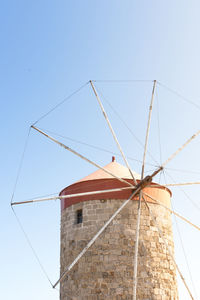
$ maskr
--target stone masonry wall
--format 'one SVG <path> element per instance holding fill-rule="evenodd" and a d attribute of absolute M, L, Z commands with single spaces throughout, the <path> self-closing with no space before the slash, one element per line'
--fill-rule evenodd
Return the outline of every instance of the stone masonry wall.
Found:
<path fill-rule="evenodd" d="M 71 271 L 67 277 L 61 282 L 60 293 L 61 300 L 83 300 L 128 299 L 132 300 L 133 290 L 133 262 L 135 237 L 136 219 L 138 201 L 131 201 L 112 222 Z M 137 300 L 177 300 L 178 296 L 176 280 L 176 273 L 175 268 L 170 256 L 144 203 L 142 204 L 139 251 Z M 61 222 L 61 274 L 65 269 L 76 257 L 94 235 L 117 209 L 122 204 L 124 200 L 92 200 L 76 204 L 69 207 L 62 211 Z M 167 240 L 172 252 L 174 252 L 173 240 L 171 222 L 171 215 L 166 209 L 156 204 L 149 204 L 164 235 Z M 76 225 L 76 213 L 78 209 L 83 209 L 83 223 Z"/>

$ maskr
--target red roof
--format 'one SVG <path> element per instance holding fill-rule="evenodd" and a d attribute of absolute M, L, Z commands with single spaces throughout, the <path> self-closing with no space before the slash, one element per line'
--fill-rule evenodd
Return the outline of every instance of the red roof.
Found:
<path fill-rule="evenodd" d="M 93 194 L 84 195 L 84 193 L 96 191 L 106 190 L 118 188 L 127 187 L 126 183 L 120 181 L 112 176 L 101 169 L 98 170 L 62 190 L 59 195 L 62 196 L 67 195 L 80 194 L 72 197 L 67 198 L 61 200 L 61 209 L 63 210 L 68 207 L 72 205 L 80 202 L 92 200 L 107 199 L 128 199 L 133 191 L 128 189 L 117 191 L 103 193 Z M 133 184 L 133 180 L 128 168 L 116 162 L 115 161 L 114 156 L 111 162 L 103 168 L 107 170 L 111 173 L 120 178 L 122 178 Z M 151 196 L 151 193 L 154 197 L 158 197 L 157 193 L 166 193 L 167 191 L 166 197 L 170 197 L 171 193 L 170 190 L 165 187 L 158 185 L 154 183 L 150 183 L 152 184 L 144 189 L 147 191 Z M 138 183 L 140 180 L 140 175 L 134 172 L 132 172 Z M 138 200 L 138 195 L 137 195 L 131 200 Z M 149 202 L 155 202 L 149 198 L 146 200 Z M 159 196 L 159 200 L 163 197 Z"/>
<path fill-rule="evenodd" d="M 112 161 L 112 162 L 105 166 L 104 169 L 105 169 L 117 176 L 117 177 L 127 179 L 132 179 L 132 177 L 128 169 L 124 166 L 120 164 L 115 161 Z M 113 178 L 113 176 L 112 176 L 101 169 L 98 169 L 98 170 L 94 172 L 80 180 L 78 182 L 88 181 L 89 180 L 104 179 Z M 135 179 L 140 179 L 140 175 L 133 171 L 132 170 L 133 176 L 134 174 Z"/>

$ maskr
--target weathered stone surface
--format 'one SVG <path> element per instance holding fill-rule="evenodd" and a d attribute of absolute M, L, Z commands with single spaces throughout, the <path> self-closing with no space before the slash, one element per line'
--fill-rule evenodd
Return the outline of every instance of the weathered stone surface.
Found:
<path fill-rule="evenodd" d="M 133 263 L 137 209 L 138 201 L 130 201 L 129 203 L 107 228 L 75 266 L 61 284 L 60 290 L 61 300 L 66 300 L 70 299 L 79 300 L 83 299 L 90 300 L 121 299 L 132 300 L 133 282 Z M 137 300 L 178 300 L 178 295 L 176 281 L 176 272 L 171 258 L 162 239 L 159 235 L 157 228 L 151 218 L 147 209 L 143 202 L 142 206 L 139 249 Z M 62 211 L 61 222 L 61 274 L 76 257 L 94 235 L 123 202 L 123 200 L 112 199 L 103 202 L 100 200 L 93 200 L 75 204 Z M 164 235 L 172 252 L 174 251 L 171 221 L 171 215 L 166 209 L 156 204 L 149 204 Z M 76 225 L 76 210 L 83 209 L 83 223 Z"/>

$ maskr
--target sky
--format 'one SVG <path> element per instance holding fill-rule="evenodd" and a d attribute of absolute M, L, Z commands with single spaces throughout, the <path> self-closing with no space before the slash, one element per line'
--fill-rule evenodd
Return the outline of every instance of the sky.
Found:
<path fill-rule="evenodd" d="M 106 125 L 88 81 L 93 80 L 116 132 L 133 170 L 140 173 L 143 150 L 138 140 L 144 143 L 149 103 L 154 79 L 158 81 L 156 91 L 148 149 L 152 156 L 147 156 L 146 175 L 167 158 L 200 128 L 199 119 L 200 93 L 199 87 L 200 69 L 200 23 L 199 14 L 200 6 L 199 1 L 189 1 L 125 0 L 93 1 L 89 0 L 25 1 L 2 0 L 0 4 L 0 32 L 1 46 L 0 50 L 1 112 L 0 124 L 1 130 L 1 186 L 2 196 L 0 204 L 1 240 L 0 272 L 1 294 L 3 299 L 42 299 L 55 300 L 59 299 L 59 291 L 53 290 L 46 276 L 42 271 L 10 207 L 10 203 L 25 142 L 31 125 L 36 122 L 36 126 L 40 127 L 103 166 L 110 162 L 112 153 L 119 153 Z M 94 171 L 94 167 L 89 165 L 46 139 L 31 128 L 21 170 L 12 201 L 19 201 L 49 194 L 58 193 L 61 189 Z M 60 209 L 58 201 L 15 207 L 15 211 L 51 282 L 55 283 L 59 276 L 59 241 Z M 173 218 L 176 259 L 196 299 L 200 299 L 199 262 L 199 232 L 186 224 Z M 199 180 L 200 166 L 199 160 L 200 138 L 197 138 L 170 163 L 165 175 L 155 178 L 162 183 L 182 182 Z M 172 207 L 198 225 L 200 213 L 199 196 L 199 185 L 178 190 L 173 189 Z M 39 119 L 71 94 L 84 85 L 82 89 L 45 117 Z M 181 300 L 190 299 L 179 279 L 179 292 Z M 107 152 L 78 143 L 78 141 L 107 150 Z M 184 250 L 192 277 L 192 281 L 185 259 Z M 117 161 L 123 163 L 122 159 L 118 156 Z M 126 122 L 121 122 L 118 115 Z"/>

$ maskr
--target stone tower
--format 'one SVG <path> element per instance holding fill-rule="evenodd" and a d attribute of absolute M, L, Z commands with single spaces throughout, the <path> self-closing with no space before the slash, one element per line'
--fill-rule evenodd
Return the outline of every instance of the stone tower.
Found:
<path fill-rule="evenodd" d="M 74 299 L 79 300 L 132 299 L 133 291 L 133 263 L 138 200 L 136 196 L 116 217 L 60 284 L 60 300 L 66 300 Z M 125 190 L 118 192 L 69 198 L 61 200 L 61 275 L 66 268 L 71 263 L 109 218 L 130 195 L 131 190 Z M 138 271 L 137 300 L 178 300 L 176 276 L 176 271 L 173 262 L 159 233 L 144 203 L 142 203 L 138 264 Z M 61 191 L 60 195 L 64 195 L 122 187 L 127 185 L 110 176 L 102 170 L 98 170 L 85 178 L 67 187 Z M 146 199 L 167 241 L 172 253 L 174 252 L 171 218 L 170 212 L 147 197 Z M 145 188 L 146 193 L 157 199 L 166 206 L 170 207 L 170 203 L 171 191 L 165 187 L 151 182 L 151 185 Z M 132 180 L 128 169 L 114 161 L 104 167 L 119 177 L 131 182 Z M 133 173 L 138 183 L 140 178 L 138 174 Z"/>

